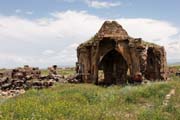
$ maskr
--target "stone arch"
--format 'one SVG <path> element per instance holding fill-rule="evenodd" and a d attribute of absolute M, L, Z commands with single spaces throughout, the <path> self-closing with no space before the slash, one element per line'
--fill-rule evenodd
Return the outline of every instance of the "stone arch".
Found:
<path fill-rule="evenodd" d="M 108 38 L 103 38 L 99 43 L 99 56 L 102 57 L 103 56 L 110 51 L 110 50 L 115 49 L 116 45 L 116 41 L 112 39 Z"/>
<path fill-rule="evenodd" d="M 133 71 L 133 65 L 132 67 L 133 64 L 129 49 L 129 47 L 127 50 L 127 43 L 125 42 L 120 42 L 122 43 L 118 43 L 116 50 L 122 55 L 128 66 L 130 76 L 132 77 Z"/>
<path fill-rule="evenodd" d="M 104 74 L 104 77 L 103 84 L 109 85 L 114 84 L 121 84 L 126 83 L 127 78 L 127 74 L 128 66 L 126 61 L 122 55 L 115 49 L 112 49 L 106 53 L 100 61 L 99 59 L 98 66 L 98 70 L 103 70 Z"/>

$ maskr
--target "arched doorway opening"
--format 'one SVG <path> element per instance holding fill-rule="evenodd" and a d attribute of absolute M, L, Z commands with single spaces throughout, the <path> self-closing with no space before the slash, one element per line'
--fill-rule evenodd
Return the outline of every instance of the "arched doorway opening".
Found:
<path fill-rule="evenodd" d="M 114 49 L 113 49 L 108 52 L 103 57 L 100 61 L 98 66 L 98 70 L 101 72 L 103 72 L 103 80 L 102 80 L 98 82 L 106 85 L 117 84 L 122 84 L 126 83 L 127 77 L 128 66 L 125 60 L 121 54 L 117 51 Z"/>
<path fill-rule="evenodd" d="M 147 53 L 148 57 L 147 55 L 147 62 L 146 71 L 145 78 L 149 80 L 154 80 L 161 79 L 160 76 L 160 70 L 161 66 L 159 65 L 161 65 L 159 61 L 160 61 L 159 58 L 160 58 L 160 54 L 157 53 L 159 52 L 156 52 L 153 48 L 149 47 L 151 48 L 148 48 Z"/>

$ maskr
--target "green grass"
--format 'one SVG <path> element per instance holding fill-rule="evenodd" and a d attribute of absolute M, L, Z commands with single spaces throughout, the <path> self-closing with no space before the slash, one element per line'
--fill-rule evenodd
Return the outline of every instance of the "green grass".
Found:
<path fill-rule="evenodd" d="M 75 70 L 71 69 L 65 69 L 63 70 L 59 70 L 59 72 L 58 73 L 62 75 L 68 76 L 69 75 L 74 75 L 75 74 Z"/>
<path fill-rule="evenodd" d="M 73 68 L 71 69 L 58 69 L 57 72 L 58 74 L 66 76 L 73 75 L 75 74 L 75 70 Z M 47 69 L 42 69 L 41 72 L 42 75 L 48 75 L 49 73 Z"/>
<path fill-rule="evenodd" d="M 2 73 L 6 71 L 6 69 L 0 69 L 0 73 L 1 71 Z"/>
<path fill-rule="evenodd" d="M 39 120 L 93 120 L 149 120 L 180 120 L 180 81 L 178 77 L 174 77 L 175 80 L 168 82 L 161 82 L 151 83 L 146 85 L 132 86 L 113 86 L 105 88 L 105 87 L 96 86 L 91 84 L 58 84 L 49 89 L 37 90 L 32 89 L 28 91 L 24 94 L 14 98 L 9 99 L 2 103 L 0 103 L 0 119 L 5 120 L 28 120 L 32 119 Z M 172 97 L 168 106 L 164 107 L 162 103 L 165 96 L 172 88 L 176 89 L 176 95 Z"/>

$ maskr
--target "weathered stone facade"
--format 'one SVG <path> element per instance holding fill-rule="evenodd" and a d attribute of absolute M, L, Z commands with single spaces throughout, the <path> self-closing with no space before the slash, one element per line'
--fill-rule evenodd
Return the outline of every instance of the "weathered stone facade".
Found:
<path fill-rule="evenodd" d="M 80 75 L 82 82 L 99 84 L 100 82 L 98 78 L 98 74 L 103 71 L 103 84 L 121 84 L 126 83 L 129 75 L 129 79 L 134 80 L 139 76 L 141 80 L 144 76 L 144 78 L 150 80 L 166 80 L 166 65 L 167 67 L 166 58 L 166 53 L 164 47 L 143 41 L 141 38 L 133 38 L 129 36 L 127 32 L 123 29 L 121 25 L 114 21 L 110 22 L 111 21 L 106 21 L 102 26 L 98 33 L 92 38 L 86 42 L 81 44 L 77 49 L 77 55 L 78 59 L 76 72 Z"/>

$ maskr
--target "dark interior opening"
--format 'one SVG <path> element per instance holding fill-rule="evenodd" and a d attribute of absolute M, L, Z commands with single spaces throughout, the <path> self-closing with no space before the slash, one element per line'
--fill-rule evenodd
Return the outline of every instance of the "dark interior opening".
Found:
<path fill-rule="evenodd" d="M 147 62 L 146 71 L 145 78 L 151 80 L 161 79 L 160 76 L 160 62 L 159 61 L 161 60 L 158 59 L 159 57 L 157 53 L 153 51 L 155 50 L 152 48 L 148 48 L 147 53 L 148 57 L 147 55 Z"/>
<path fill-rule="evenodd" d="M 100 70 L 98 71 L 103 71 L 104 80 L 99 81 L 101 82 L 101 83 L 106 85 L 117 84 L 122 84 L 126 83 L 127 77 L 128 66 L 122 55 L 114 49 L 112 50 L 111 50 L 106 54 L 105 54 L 99 63 L 98 69 Z"/>

